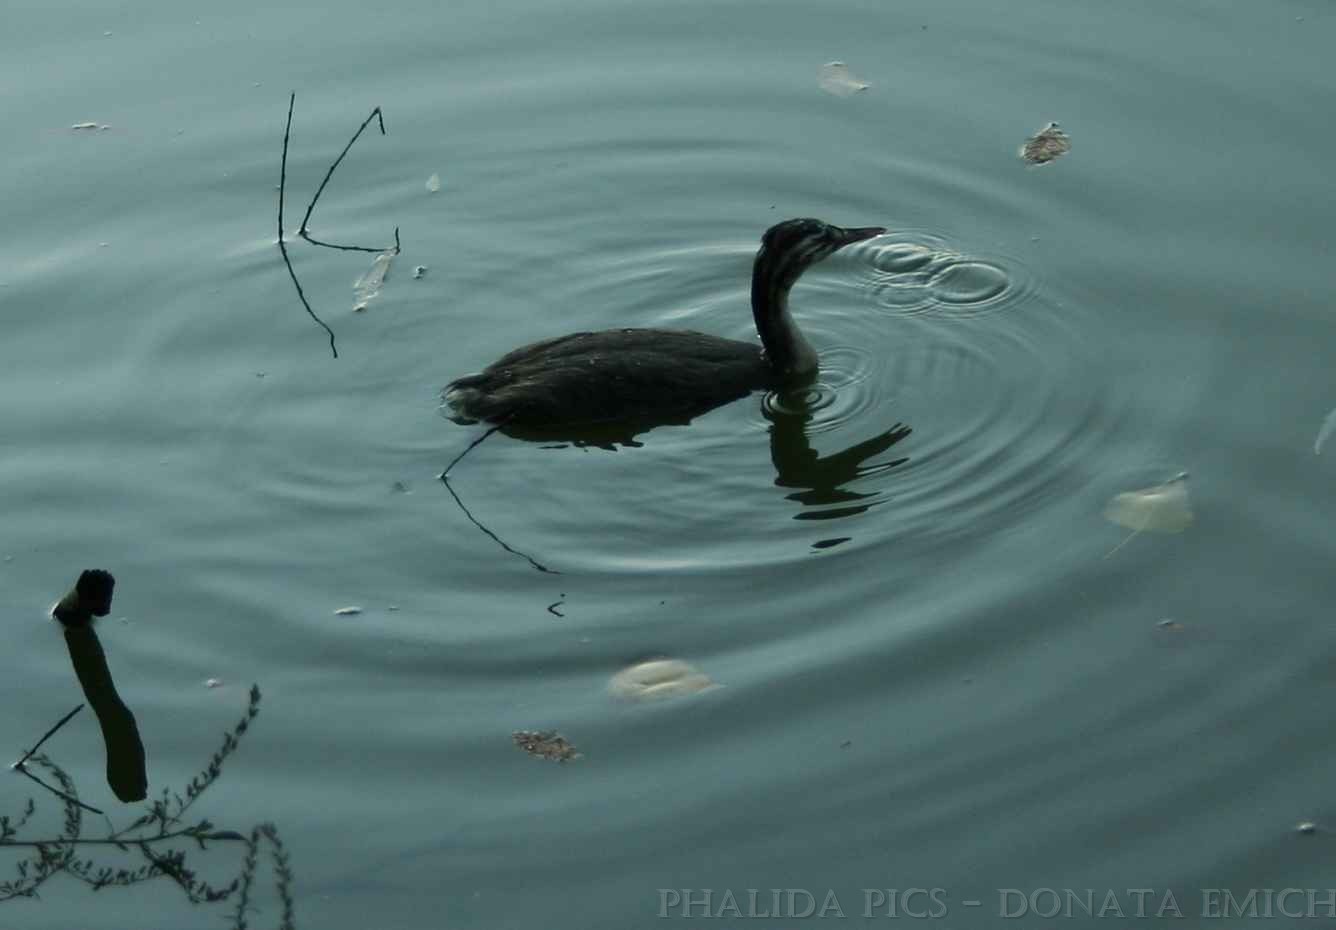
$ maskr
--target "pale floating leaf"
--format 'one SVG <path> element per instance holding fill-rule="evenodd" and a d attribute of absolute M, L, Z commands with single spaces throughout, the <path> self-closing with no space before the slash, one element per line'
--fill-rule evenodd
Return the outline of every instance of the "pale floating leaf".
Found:
<path fill-rule="evenodd" d="M 1071 139 L 1061 130 L 1056 122 L 1051 122 L 1023 144 L 1020 150 L 1020 155 L 1028 164 L 1043 165 L 1071 151 Z"/>
<path fill-rule="evenodd" d="M 442 188 L 442 183 L 439 174 L 433 173 L 426 182 L 426 188 L 428 192 L 434 193 L 439 192 Z"/>
<path fill-rule="evenodd" d="M 1105 517 L 1112 522 L 1135 532 L 1148 531 L 1152 532 L 1175 533 L 1181 532 L 1192 524 L 1193 516 L 1189 504 L 1187 490 L 1187 474 L 1183 473 L 1162 484 L 1138 490 L 1120 493 L 1112 498 L 1104 512 Z"/>
<path fill-rule="evenodd" d="M 846 97 L 854 95 L 867 89 L 870 85 L 853 75 L 846 64 L 840 61 L 834 61 L 823 65 L 820 72 L 819 85 L 821 89 L 835 96 Z"/>
<path fill-rule="evenodd" d="M 1320 455 L 1323 447 L 1332 434 L 1336 431 L 1336 409 L 1333 409 L 1324 420 L 1318 432 L 1314 442 L 1314 450 L 1315 454 Z"/>
<path fill-rule="evenodd" d="M 353 310 L 359 312 L 365 310 L 370 301 L 379 295 L 391 264 L 395 256 L 394 250 L 388 250 L 377 255 L 370 269 L 357 279 L 354 285 L 356 300 Z"/>
<path fill-rule="evenodd" d="M 224 684 L 223 680 L 216 678 L 209 678 L 204 683 L 205 687 L 211 689 L 215 689 L 222 686 Z"/>
<path fill-rule="evenodd" d="M 87 130 L 98 131 L 111 129 L 109 125 L 101 124 L 94 122 L 81 122 L 70 125 L 72 130 L 89 131 Z"/>
<path fill-rule="evenodd" d="M 340 616 L 351 616 L 360 614 L 363 612 L 363 608 L 359 606 L 347 606 L 335 610 L 333 615 Z"/>
<path fill-rule="evenodd" d="M 576 749 L 566 738 L 554 731 L 513 731 L 512 738 L 514 744 L 531 755 L 551 761 L 564 762 L 580 758 L 581 754 Z"/>
<path fill-rule="evenodd" d="M 609 682 L 608 689 L 611 695 L 621 700 L 648 701 L 669 699 L 697 693 L 717 686 L 710 678 L 683 661 L 670 659 L 657 659 L 635 664 L 615 674 Z"/>

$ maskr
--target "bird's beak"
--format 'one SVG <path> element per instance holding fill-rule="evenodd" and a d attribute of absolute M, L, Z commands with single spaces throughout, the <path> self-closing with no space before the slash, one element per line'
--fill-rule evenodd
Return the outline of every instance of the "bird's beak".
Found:
<path fill-rule="evenodd" d="M 866 240 L 884 234 L 887 230 L 883 227 L 862 227 L 860 228 L 853 228 L 841 229 L 839 235 L 839 247 Z"/>

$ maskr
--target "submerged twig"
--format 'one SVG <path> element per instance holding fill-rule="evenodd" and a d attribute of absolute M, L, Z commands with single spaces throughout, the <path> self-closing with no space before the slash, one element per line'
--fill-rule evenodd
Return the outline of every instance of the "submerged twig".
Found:
<path fill-rule="evenodd" d="M 45 789 L 68 803 L 74 804 L 83 809 L 95 814 L 105 816 L 103 811 L 81 801 L 71 794 L 66 793 L 50 785 L 34 774 L 20 763 L 14 766 L 14 770 L 33 781 Z M 45 760 L 46 756 L 37 756 L 38 760 Z M 24 844 L 6 844 L 10 845 L 26 845 Z M 30 845 L 41 845 L 39 844 L 26 844 Z"/>
<path fill-rule="evenodd" d="M 1138 536 L 1142 532 L 1143 528 L 1137 528 L 1114 547 L 1105 554 L 1102 558 L 1107 560 L 1129 543 L 1134 538 Z"/>
<path fill-rule="evenodd" d="M 550 574 L 561 574 L 561 572 L 548 567 L 527 554 L 516 549 L 507 544 L 495 533 L 474 517 L 450 484 L 449 473 L 467 454 L 503 427 L 505 423 L 493 426 L 473 441 L 449 463 L 439 477 L 457 505 L 469 521 L 506 551 L 524 559 L 538 571 Z"/>
<path fill-rule="evenodd" d="M 310 317 L 328 333 L 333 358 L 338 358 L 335 336 L 332 330 L 313 310 L 296 275 L 286 248 L 284 221 L 284 207 L 286 180 L 286 165 L 293 111 L 295 103 L 295 91 L 290 96 L 290 101 L 283 143 L 280 179 L 280 193 L 278 207 L 278 243 L 285 264 L 302 303 Z"/>

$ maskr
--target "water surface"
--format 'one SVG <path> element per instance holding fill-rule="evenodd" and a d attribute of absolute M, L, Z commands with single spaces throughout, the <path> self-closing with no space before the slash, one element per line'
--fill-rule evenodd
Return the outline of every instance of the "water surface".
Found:
<path fill-rule="evenodd" d="M 61 642 L 41 613 L 82 567 L 110 567 L 121 582 L 101 639 L 149 747 L 151 790 L 183 784 L 206 760 L 258 681 L 266 695 L 260 721 L 201 806 L 223 827 L 275 820 L 293 855 L 301 927 L 628 927 L 657 921 L 662 889 L 835 891 L 850 923 L 864 922 L 862 888 L 943 888 L 951 927 L 994 926 L 1000 889 L 1136 889 L 1172 890 L 1195 925 L 1203 888 L 1325 887 L 1331 834 L 1295 835 L 1297 821 L 1330 818 L 1331 465 L 1312 442 L 1332 406 L 1329 188 L 1332 14 L 1323 4 L 982 4 L 575 2 L 305 8 L 19 3 L 0 46 L 0 86 L 7 109 L 0 290 L 5 323 L 0 598 L 10 631 L 0 687 L 13 754 L 79 700 Z M 435 476 L 477 433 L 436 415 L 439 386 L 524 342 L 581 328 L 671 325 L 751 339 L 747 282 L 759 234 L 777 219 L 808 215 L 892 232 L 832 257 L 796 286 L 792 306 L 824 362 L 803 422 L 788 399 L 754 396 L 614 450 L 488 439 L 453 474 L 459 494 L 493 531 L 563 574 L 539 574 L 469 525 Z M 290 227 L 358 123 L 379 104 L 389 135 L 366 134 L 338 170 L 311 224 L 322 239 L 403 247 L 378 298 L 355 315 L 353 285 L 374 257 L 291 244 L 295 272 L 338 338 L 339 360 L 299 304 L 276 250 L 276 186 L 288 92 L 298 92 L 288 165 Z M 94 895 L 66 880 L 35 901 L 8 902 L 2 925 L 218 927 L 169 887 Z M 1187 472 L 1197 521 L 1184 533 L 1133 538 L 1101 516 L 1110 497 Z M 630 706 L 610 699 L 606 680 L 632 660 L 684 658 L 724 687 L 672 702 Z M 50 747 L 94 803 L 129 821 L 100 780 L 101 748 L 92 717 L 73 722 Z M 518 729 L 559 729 L 584 755 L 566 766 L 529 758 L 510 743 Z M 1017 148 L 1052 119 L 1072 136 L 1070 154 L 1027 168 Z M 839 59 L 871 87 L 844 98 L 820 90 L 821 65 Z M 0 805 L 16 812 L 30 785 L 13 778 Z"/>

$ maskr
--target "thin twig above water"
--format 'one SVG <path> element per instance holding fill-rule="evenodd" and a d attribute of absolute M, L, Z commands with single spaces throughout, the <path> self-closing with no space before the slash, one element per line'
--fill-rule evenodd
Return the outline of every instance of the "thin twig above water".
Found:
<path fill-rule="evenodd" d="M 401 250 L 399 227 L 394 228 L 394 247 L 370 247 L 329 243 L 316 239 L 310 235 L 308 225 L 315 207 L 336 169 L 365 129 L 376 118 L 382 136 L 386 134 L 381 108 L 377 105 L 363 122 L 328 169 L 322 181 L 307 208 L 297 234 L 310 244 L 342 251 L 359 251 L 376 253 L 391 252 L 397 255 Z M 334 332 L 315 312 L 306 296 L 290 260 L 285 239 L 284 211 L 286 187 L 286 168 L 295 98 L 295 91 L 290 98 L 282 150 L 278 210 L 278 243 L 284 262 L 302 303 L 309 316 L 328 333 L 332 356 L 337 359 L 338 354 Z"/>

